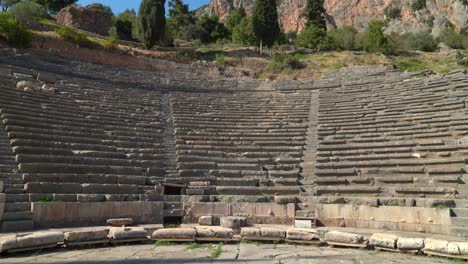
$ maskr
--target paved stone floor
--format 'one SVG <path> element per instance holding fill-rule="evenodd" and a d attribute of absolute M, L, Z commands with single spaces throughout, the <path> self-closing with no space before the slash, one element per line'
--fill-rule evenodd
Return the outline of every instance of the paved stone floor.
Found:
<path fill-rule="evenodd" d="M 253 263 L 270 264 L 328 263 L 333 264 L 348 264 L 370 263 L 374 264 L 395 263 L 413 264 L 420 263 L 453 263 L 453 260 L 429 257 L 354 249 L 288 245 L 284 244 L 262 244 L 243 243 L 223 245 L 221 254 L 216 258 L 208 257 L 215 252 L 218 245 L 205 244 L 191 249 L 190 245 L 158 246 L 150 244 L 128 245 L 116 247 L 102 247 L 74 250 L 59 249 L 33 253 L 13 254 L 2 256 L 0 263 L 13 264 L 17 263 L 58 264 L 89 264 L 93 263 L 108 264 L 140 264 L 159 263 L 163 264 L 186 263 L 236 263 L 249 264 Z"/>

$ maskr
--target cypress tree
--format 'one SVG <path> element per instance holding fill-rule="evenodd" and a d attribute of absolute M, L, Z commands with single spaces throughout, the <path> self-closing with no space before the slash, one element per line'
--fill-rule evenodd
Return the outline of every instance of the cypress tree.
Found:
<path fill-rule="evenodd" d="M 256 0 L 253 12 L 252 22 L 253 24 L 253 30 L 260 45 L 260 52 L 262 52 L 263 45 L 271 47 L 278 38 L 280 34 L 280 29 L 278 21 L 277 9 L 276 4 L 276 0 Z"/>
<path fill-rule="evenodd" d="M 324 0 L 308 0 L 307 3 L 307 7 L 305 11 L 305 13 L 307 20 L 307 27 L 314 26 L 315 26 L 322 29 L 326 31 L 326 22 L 325 13 L 326 11 L 324 7 Z"/>
<path fill-rule="evenodd" d="M 147 49 L 151 49 L 156 43 L 162 41 L 164 37 L 165 33 L 165 27 L 166 23 L 165 16 L 165 0 L 143 0 L 140 6 L 138 20 L 139 35 L 142 42 Z"/>

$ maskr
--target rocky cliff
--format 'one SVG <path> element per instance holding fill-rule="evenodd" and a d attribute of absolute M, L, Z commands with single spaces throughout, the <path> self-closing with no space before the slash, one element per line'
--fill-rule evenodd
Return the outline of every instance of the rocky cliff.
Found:
<path fill-rule="evenodd" d="M 403 32 L 410 31 L 429 30 L 437 35 L 441 28 L 452 27 L 458 31 L 462 30 L 466 30 L 468 22 L 468 0 L 427 0 L 425 8 L 418 11 L 413 11 L 410 6 L 414 0 L 325 0 L 325 6 L 327 10 L 327 17 L 330 28 L 335 27 L 340 27 L 346 25 L 352 25 L 356 28 L 361 30 L 365 28 L 370 19 L 385 19 L 384 9 L 388 6 L 394 6 L 401 9 L 401 18 L 392 20 L 389 24 L 388 31 Z M 302 15 L 306 6 L 307 0 L 278 0 L 278 13 L 281 26 L 285 32 L 303 30 L 305 23 L 305 19 Z M 218 15 L 222 20 L 228 15 L 231 10 L 238 8 L 243 5 L 248 15 L 251 15 L 254 3 L 254 0 L 211 0 L 210 4 L 204 9 L 200 10 L 199 14 Z"/>

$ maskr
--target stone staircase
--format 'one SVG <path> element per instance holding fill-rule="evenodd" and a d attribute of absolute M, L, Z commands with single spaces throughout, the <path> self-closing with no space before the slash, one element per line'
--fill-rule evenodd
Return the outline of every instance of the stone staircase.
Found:
<path fill-rule="evenodd" d="M 0 124 L 0 179 L 3 183 L 4 193 L 6 193 L 6 200 L 1 230 L 3 232 L 11 232 L 29 230 L 33 228 L 31 205 L 28 194 L 25 193 L 21 175 L 18 171 L 18 167 L 11 149 L 8 135 L 3 124 Z"/>

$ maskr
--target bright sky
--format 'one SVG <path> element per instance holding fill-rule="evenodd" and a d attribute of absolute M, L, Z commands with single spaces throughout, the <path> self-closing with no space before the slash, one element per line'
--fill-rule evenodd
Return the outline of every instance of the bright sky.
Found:
<path fill-rule="evenodd" d="M 128 8 L 129 9 L 134 8 L 137 13 L 138 9 L 141 2 L 141 0 L 78 0 L 78 4 L 85 6 L 92 3 L 101 3 L 105 5 L 110 6 L 115 14 L 121 13 L 123 11 Z M 209 3 L 209 0 L 184 0 L 184 2 L 189 4 L 190 11 L 191 10 L 196 9 L 201 6 Z M 166 6 L 167 8 L 167 4 L 168 0 L 166 0 Z"/>

